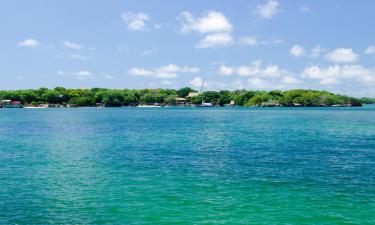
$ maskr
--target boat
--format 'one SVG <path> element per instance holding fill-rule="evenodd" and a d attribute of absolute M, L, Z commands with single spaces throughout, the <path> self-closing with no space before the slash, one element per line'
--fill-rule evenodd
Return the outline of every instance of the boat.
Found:
<path fill-rule="evenodd" d="M 204 102 L 203 98 L 201 104 L 195 106 L 198 107 L 213 107 L 215 106 L 211 103 Z M 204 84 L 204 80 L 202 80 L 201 88 L 200 89 L 199 94 L 200 94 L 204 93 L 202 92 Z"/>
<path fill-rule="evenodd" d="M 136 107 L 145 108 L 158 108 L 163 106 L 160 105 L 139 105 Z"/>
<path fill-rule="evenodd" d="M 196 107 L 214 107 L 212 103 L 208 103 L 203 102 L 199 105 L 196 105 Z"/>

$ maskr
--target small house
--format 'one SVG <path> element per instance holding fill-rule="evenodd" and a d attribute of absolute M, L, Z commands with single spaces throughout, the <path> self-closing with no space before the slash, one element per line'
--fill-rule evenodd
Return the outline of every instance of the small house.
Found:
<path fill-rule="evenodd" d="M 179 97 L 175 98 L 175 101 L 177 105 L 182 105 L 186 104 L 186 99 L 184 98 Z"/>

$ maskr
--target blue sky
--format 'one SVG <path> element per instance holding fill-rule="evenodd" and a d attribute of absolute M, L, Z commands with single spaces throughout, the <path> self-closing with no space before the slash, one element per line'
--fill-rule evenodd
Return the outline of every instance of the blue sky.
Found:
<path fill-rule="evenodd" d="M 109 1 L 89 0 L 68 0 L 60 1 L 34 0 L 14 1 L 6 0 L 0 2 L 0 25 L 1 31 L 0 54 L 0 89 L 13 89 L 63 86 L 70 88 L 104 87 L 111 88 L 178 88 L 186 86 L 197 87 L 204 78 L 206 90 L 230 89 L 230 90 L 243 88 L 257 90 L 303 88 L 322 89 L 355 96 L 375 96 L 375 21 L 375 1 L 305 0 L 288 1 L 284 0 L 189 1 L 113 0 Z"/>

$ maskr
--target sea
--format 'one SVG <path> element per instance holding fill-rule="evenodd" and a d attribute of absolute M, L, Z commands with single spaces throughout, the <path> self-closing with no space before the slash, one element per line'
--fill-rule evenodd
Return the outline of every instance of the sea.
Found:
<path fill-rule="evenodd" d="M 362 107 L 332 108 L 197 108 L 175 107 L 153 108 L 82 108 L 60 109 L 0 109 L 0 224 L 267 224 L 375 224 L 375 105 L 367 105 Z"/>

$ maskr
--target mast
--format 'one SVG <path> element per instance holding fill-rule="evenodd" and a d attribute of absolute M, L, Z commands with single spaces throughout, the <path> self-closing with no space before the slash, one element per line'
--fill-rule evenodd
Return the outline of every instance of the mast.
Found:
<path fill-rule="evenodd" d="M 202 81 L 201 87 L 199 93 L 202 94 L 202 93 L 204 82 L 203 78 Z M 201 104 L 203 105 L 204 101 L 203 102 L 203 97 L 202 100 Z"/>
<path fill-rule="evenodd" d="M 204 80 L 202 78 L 202 82 L 199 93 L 202 94 L 203 87 L 204 83 Z"/>

